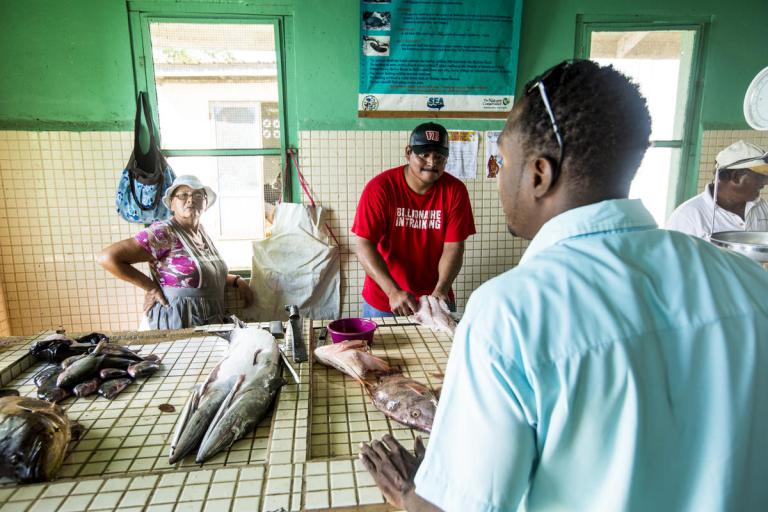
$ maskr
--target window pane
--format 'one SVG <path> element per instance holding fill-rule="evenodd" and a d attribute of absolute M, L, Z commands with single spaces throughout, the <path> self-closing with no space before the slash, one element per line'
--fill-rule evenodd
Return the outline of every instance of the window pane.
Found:
<path fill-rule="evenodd" d="M 677 184 L 680 155 L 680 150 L 676 148 L 649 148 L 637 173 L 631 185 L 629 198 L 641 198 L 646 207 L 651 213 L 660 227 L 664 227 L 667 217 L 674 205 L 673 201 Z"/>
<path fill-rule="evenodd" d="M 160 23 L 150 23 L 154 71 L 158 103 L 158 112 L 163 149 L 217 149 L 280 148 L 279 102 L 274 25 L 257 24 Z"/>
<path fill-rule="evenodd" d="M 282 188 L 279 157 L 243 156 L 231 157 L 172 157 L 168 159 L 177 175 L 188 174 L 196 175 L 204 184 L 209 186 L 217 193 L 217 202 L 202 216 L 202 222 L 220 252 L 231 269 L 250 269 L 252 253 L 250 241 L 264 237 L 265 231 L 269 229 L 272 210 L 281 197 Z"/>
<path fill-rule="evenodd" d="M 610 64 L 629 76 L 638 84 L 642 93 L 647 99 L 652 120 L 652 140 L 677 140 L 682 139 L 695 31 L 648 31 L 606 32 L 600 31 L 591 33 L 590 58 L 602 64 Z"/>

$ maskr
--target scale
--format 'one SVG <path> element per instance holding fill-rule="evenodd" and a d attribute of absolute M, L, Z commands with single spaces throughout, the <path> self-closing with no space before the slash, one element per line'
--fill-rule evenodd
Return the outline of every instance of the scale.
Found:
<path fill-rule="evenodd" d="M 729 231 L 713 233 L 715 216 L 717 209 L 717 191 L 719 179 L 715 179 L 713 194 L 715 204 L 714 208 L 710 240 L 715 245 L 740 253 L 762 264 L 768 270 L 768 232 L 750 231 Z M 757 74 L 750 84 L 745 95 L 743 108 L 746 121 L 754 130 L 768 130 L 768 66 Z"/>

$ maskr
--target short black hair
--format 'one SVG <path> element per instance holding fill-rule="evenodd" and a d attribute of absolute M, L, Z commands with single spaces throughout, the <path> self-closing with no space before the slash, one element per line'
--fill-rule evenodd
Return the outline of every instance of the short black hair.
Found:
<path fill-rule="evenodd" d="M 627 191 L 649 145 L 651 121 L 645 98 L 640 94 L 637 84 L 611 66 L 601 66 L 590 60 L 563 61 L 541 75 L 563 142 L 563 160 L 560 164 L 562 179 L 567 179 L 571 185 L 583 190 L 613 188 Z M 546 108 L 534 79 L 525 88 L 520 113 L 515 119 L 514 126 L 508 120 L 504 132 L 516 130 L 521 137 L 525 157 L 541 154 L 555 163 L 559 157 L 560 149 Z"/>

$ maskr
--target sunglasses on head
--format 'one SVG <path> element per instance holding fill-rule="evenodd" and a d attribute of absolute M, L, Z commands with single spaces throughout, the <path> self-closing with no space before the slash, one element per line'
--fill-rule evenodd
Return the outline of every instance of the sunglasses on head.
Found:
<path fill-rule="evenodd" d="M 554 136 L 559 146 L 559 156 L 553 167 L 553 183 L 556 181 L 560 173 L 564 155 L 564 144 L 551 103 L 550 98 L 547 92 L 547 82 L 550 88 L 561 84 L 565 70 L 579 60 L 571 60 L 565 61 L 549 69 L 526 84 L 524 95 L 528 95 L 537 90 L 544 106 L 550 122 Z"/>

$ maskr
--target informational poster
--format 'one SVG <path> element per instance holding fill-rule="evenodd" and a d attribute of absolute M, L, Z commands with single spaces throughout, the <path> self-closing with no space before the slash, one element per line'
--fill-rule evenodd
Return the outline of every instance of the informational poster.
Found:
<path fill-rule="evenodd" d="M 501 163 L 502 163 L 497 141 L 502 131 L 486 131 L 484 136 L 485 144 L 485 173 L 487 178 L 491 179 L 496 177 L 501 167 Z"/>
<path fill-rule="evenodd" d="M 453 131 L 448 131 L 450 145 L 449 156 L 445 171 L 460 179 L 474 179 L 477 171 L 478 141 L 478 132 L 473 130 Z"/>
<path fill-rule="evenodd" d="M 505 118 L 512 106 L 515 88 L 522 6 L 522 0 L 453 0 L 449 1 L 397 0 L 360 0 L 360 74 L 358 112 L 360 117 L 432 117 Z"/>

